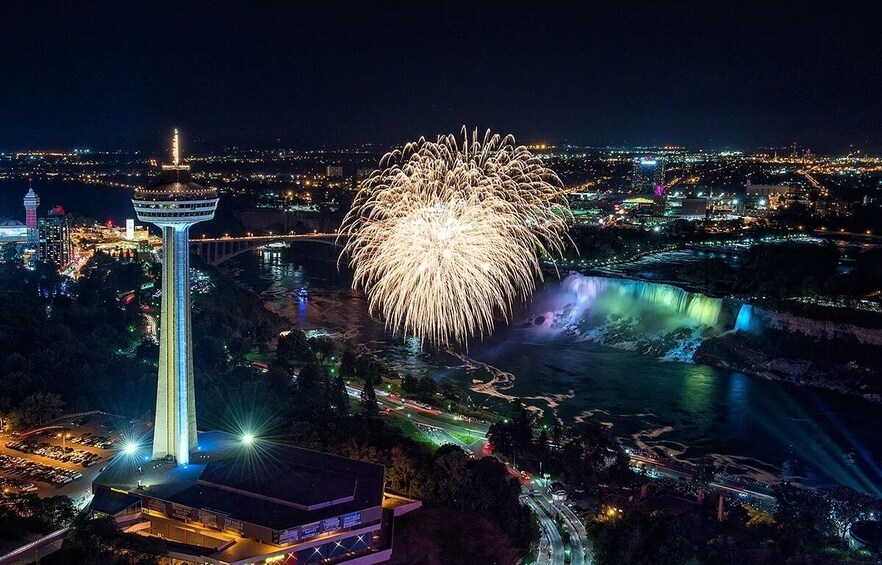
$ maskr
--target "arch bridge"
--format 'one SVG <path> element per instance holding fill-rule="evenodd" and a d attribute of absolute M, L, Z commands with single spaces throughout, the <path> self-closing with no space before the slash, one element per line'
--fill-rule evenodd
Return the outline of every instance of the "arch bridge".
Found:
<path fill-rule="evenodd" d="M 190 248 L 193 253 L 199 256 L 208 263 L 215 266 L 243 253 L 273 244 L 293 242 L 313 243 L 341 247 L 336 233 L 312 233 L 309 234 L 249 235 L 245 236 L 212 238 L 199 238 L 190 240 Z"/>

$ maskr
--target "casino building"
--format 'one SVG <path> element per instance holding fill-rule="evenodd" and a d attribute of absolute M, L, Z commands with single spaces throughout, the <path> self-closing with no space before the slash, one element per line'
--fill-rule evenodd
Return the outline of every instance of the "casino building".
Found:
<path fill-rule="evenodd" d="M 235 436 L 221 432 L 200 432 L 199 448 L 185 467 L 165 460 L 152 460 L 146 447 L 143 453 L 123 454 L 93 481 L 92 514 L 113 516 L 125 531 L 163 538 L 174 563 L 242 564 L 275 563 L 289 565 L 311 563 L 371 564 L 389 560 L 392 549 L 392 525 L 395 517 L 419 507 L 420 502 L 383 494 L 384 466 L 373 464 L 258 439 L 248 444 Z"/>

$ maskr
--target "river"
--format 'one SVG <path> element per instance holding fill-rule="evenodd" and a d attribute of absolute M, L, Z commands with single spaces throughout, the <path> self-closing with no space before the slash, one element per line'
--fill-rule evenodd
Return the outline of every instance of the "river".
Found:
<path fill-rule="evenodd" d="M 549 418 L 552 411 L 569 423 L 589 414 L 612 426 L 614 434 L 627 444 L 690 462 L 707 455 L 724 465 L 728 473 L 764 481 L 780 479 L 821 487 L 843 484 L 859 490 L 881 495 L 882 416 L 879 407 L 862 399 L 810 388 L 802 388 L 696 364 L 666 360 L 627 350 L 606 346 L 569 332 L 549 332 L 521 323 L 544 310 L 562 292 L 560 282 L 550 280 L 538 291 L 531 304 L 515 316 L 515 325 L 500 328 L 493 337 L 470 344 L 467 353 L 427 353 L 417 343 L 390 336 L 368 315 L 364 295 L 349 288 L 349 275 L 338 273 L 335 263 L 295 255 L 289 250 L 268 250 L 238 257 L 225 264 L 223 269 L 261 294 L 268 306 L 304 330 L 323 330 L 346 337 L 382 355 L 401 371 L 450 379 L 469 391 L 477 403 L 496 407 L 516 396 Z M 294 292 L 301 287 L 308 289 L 308 300 L 298 300 Z"/>

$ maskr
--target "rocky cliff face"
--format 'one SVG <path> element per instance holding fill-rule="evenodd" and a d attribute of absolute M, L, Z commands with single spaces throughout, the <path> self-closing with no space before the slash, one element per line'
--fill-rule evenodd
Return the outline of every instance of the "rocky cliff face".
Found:
<path fill-rule="evenodd" d="M 853 339 L 862 344 L 882 346 L 882 329 L 867 328 L 851 324 L 845 324 L 812 319 L 787 313 L 777 312 L 768 310 L 754 309 L 754 314 L 761 326 L 833 341 L 847 339 Z"/>
<path fill-rule="evenodd" d="M 858 395 L 875 402 L 882 402 L 882 362 L 873 342 L 861 342 L 854 333 L 835 334 L 833 338 L 822 337 L 793 330 L 787 331 L 776 328 L 765 328 L 754 333 L 736 332 L 707 339 L 701 342 L 694 354 L 694 362 L 700 363 L 800 385 L 815 386 L 848 394 Z M 823 333 L 817 329 L 814 334 Z"/>

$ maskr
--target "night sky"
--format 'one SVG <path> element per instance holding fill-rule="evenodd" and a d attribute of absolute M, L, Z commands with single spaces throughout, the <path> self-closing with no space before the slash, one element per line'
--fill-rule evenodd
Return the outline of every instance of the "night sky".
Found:
<path fill-rule="evenodd" d="M 565 5 L 471 2 L 412 2 L 283 3 L 182 1 L 174 3 L 0 1 L 0 150 L 85 147 L 153 150 L 166 141 L 169 127 L 180 126 L 196 144 L 304 147 L 341 146 L 366 142 L 389 144 L 458 129 L 463 124 L 514 133 L 519 140 L 600 145 L 676 144 L 696 148 L 742 148 L 798 143 L 821 151 L 840 152 L 850 147 L 882 149 L 882 27 L 877 4 L 845 2 L 744 3 L 702 2 L 575 2 Z"/>

